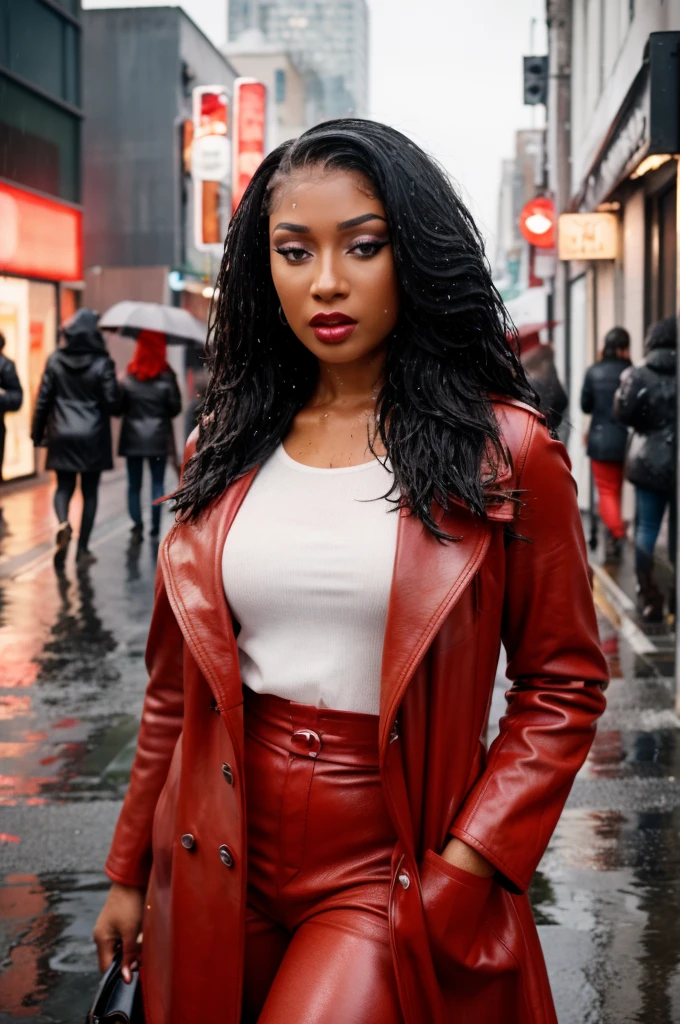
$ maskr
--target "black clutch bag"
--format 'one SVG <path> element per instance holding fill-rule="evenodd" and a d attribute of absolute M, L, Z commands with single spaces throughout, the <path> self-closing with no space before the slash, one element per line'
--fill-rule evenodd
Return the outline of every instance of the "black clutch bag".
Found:
<path fill-rule="evenodd" d="M 92 1007 L 86 1019 L 86 1024 L 144 1024 L 144 1017 L 140 979 L 138 971 L 133 972 L 131 984 L 126 984 L 121 973 L 122 951 L 118 950 L 110 967 L 103 976 Z"/>

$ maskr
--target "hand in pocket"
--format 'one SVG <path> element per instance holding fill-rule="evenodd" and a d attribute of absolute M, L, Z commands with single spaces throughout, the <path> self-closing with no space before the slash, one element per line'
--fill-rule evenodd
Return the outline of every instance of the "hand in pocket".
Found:
<path fill-rule="evenodd" d="M 425 854 L 420 872 L 422 896 L 425 915 L 435 966 L 440 968 L 453 960 L 462 965 L 471 966 L 470 955 L 483 918 L 485 907 L 493 882 L 492 877 L 481 877 L 456 867 L 429 849 Z"/>

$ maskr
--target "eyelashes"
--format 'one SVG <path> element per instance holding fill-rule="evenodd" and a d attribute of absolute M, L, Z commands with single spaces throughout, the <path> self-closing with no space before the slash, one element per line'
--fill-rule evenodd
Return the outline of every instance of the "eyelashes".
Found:
<path fill-rule="evenodd" d="M 365 260 L 373 258 L 381 250 L 389 244 L 389 240 L 383 240 L 372 238 L 365 238 L 355 240 L 347 250 L 348 254 L 354 254 L 357 258 Z M 311 258 L 313 254 L 302 246 L 294 243 L 287 246 L 275 246 L 275 251 L 284 257 L 289 264 L 307 262 L 307 257 Z"/>

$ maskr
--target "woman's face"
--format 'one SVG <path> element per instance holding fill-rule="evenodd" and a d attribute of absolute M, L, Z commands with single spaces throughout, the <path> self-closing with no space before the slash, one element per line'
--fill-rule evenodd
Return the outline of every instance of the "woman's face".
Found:
<path fill-rule="evenodd" d="M 397 280 L 384 207 L 371 193 L 371 186 L 361 174 L 313 167 L 292 174 L 277 189 L 269 219 L 272 278 L 286 320 L 302 344 L 323 362 L 339 364 L 357 361 L 376 354 L 396 325 L 399 305 Z"/>

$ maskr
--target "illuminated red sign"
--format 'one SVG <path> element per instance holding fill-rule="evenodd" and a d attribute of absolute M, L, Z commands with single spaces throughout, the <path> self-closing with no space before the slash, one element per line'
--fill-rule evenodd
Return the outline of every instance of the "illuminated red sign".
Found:
<path fill-rule="evenodd" d="M 83 277 L 82 252 L 82 213 L 68 206 L 32 194 L 23 190 L 0 183 L 0 272 L 6 271 L 19 275 L 57 281 L 81 281 Z"/>
<path fill-rule="evenodd" d="M 234 89 L 234 137 L 233 160 L 232 209 L 236 209 L 252 177 L 265 155 L 266 87 L 254 79 L 243 78 L 235 80 Z"/>
<path fill-rule="evenodd" d="M 551 249 L 555 247 L 555 234 L 556 218 L 553 200 L 547 197 L 537 197 L 527 202 L 520 215 L 520 230 L 523 236 L 530 244 L 539 248 Z"/>

